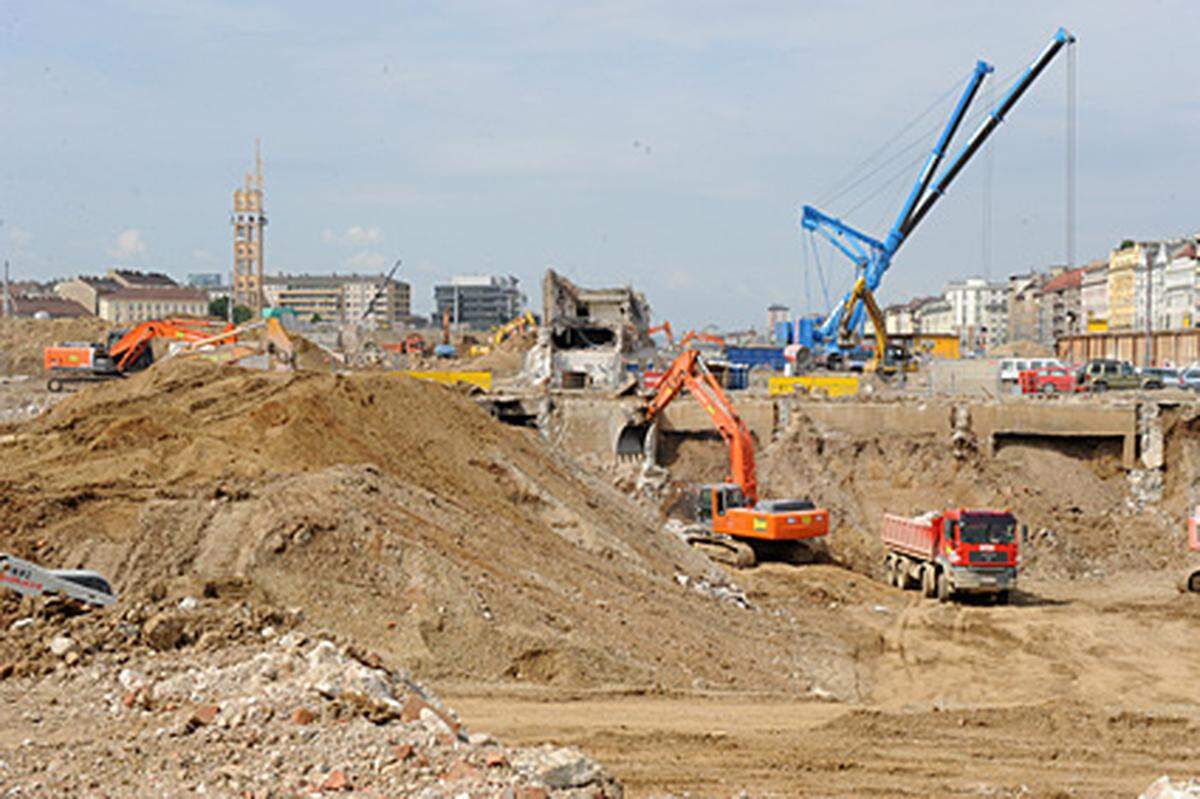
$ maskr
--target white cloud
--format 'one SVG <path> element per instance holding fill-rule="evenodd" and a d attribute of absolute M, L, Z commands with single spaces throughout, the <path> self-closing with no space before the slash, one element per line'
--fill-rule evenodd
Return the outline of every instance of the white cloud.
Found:
<path fill-rule="evenodd" d="M 345 268 L 356 272 L 382 272 L 387 265 L 387 261 L 386 257 L 378 253 L 367 251 L 361 251 L 352 256 L 344 262 Z"/>
<path fill-rule="evenodd" d="M 138 229 L 126 229 L 117 236 L 114 244 L 107 248 L 108 254 L 113 258 L 119 260 L 129 260 L 145 254 L 146 246 Z"/>
<path fill-rule="evenodd" d="M 338 244 L 353 247 L 365 247 L 380 243 L 383 239 L 382 231 L 378 227 L 353 225 L 340 234 L 328 228 L 322 232 L 322 241 L 327 244 Z"/>

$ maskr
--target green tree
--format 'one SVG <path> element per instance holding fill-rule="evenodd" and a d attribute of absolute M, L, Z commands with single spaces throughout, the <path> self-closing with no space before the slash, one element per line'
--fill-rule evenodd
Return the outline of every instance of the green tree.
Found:
<path fill-rule="evenodd" d="M 208 310 L 210 316 L 221 319 L 228 319 L 228 298 L 222 297 L 214 299 L 209 303 Z M 249 320 L 254 315 L 248 307 L 240 305 L 235 305 L 233 309 L 233 322 L 238 325 L 242 324 Z"/>

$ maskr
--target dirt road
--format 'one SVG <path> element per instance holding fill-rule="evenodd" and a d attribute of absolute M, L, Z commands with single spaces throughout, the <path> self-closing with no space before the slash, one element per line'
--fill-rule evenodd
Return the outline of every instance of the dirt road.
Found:
<path fill-rule="evenodd" d="M 445 691 L 467 723 L 524 744 L 546 740 L 577 745 L 610 765 L 634 797 L 688 792 L 694 796 L 730 796 L 745 788 L 752 796 L 1135 796 L 1160 774 L 1200 775 L 1198 684 L 1200 673 L 1200 639 L 1194 633 L 1200 598 L 1176 594 L 1167 574 L 1142 574 L 1101 582 L 1030 585 L 1015 606 L 937 605 L 826 566 L 799 570 L 769 566 L 739 578 L 766 611 L 784 606 L 788 597 L 826 595 L 829 621 L 861 640 L 875 634 L 878 647 L 862 672 L 869 699 L 857 705 L 741 693 L 628 696 L 617 693 L 565 694 L 549 691 L 486 693 L 463 686 Z"/>

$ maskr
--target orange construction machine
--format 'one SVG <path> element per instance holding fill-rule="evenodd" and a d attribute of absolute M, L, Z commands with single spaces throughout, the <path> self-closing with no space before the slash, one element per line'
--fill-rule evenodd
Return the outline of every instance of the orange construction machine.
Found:
<path fill-rule="evenodd" d="M 232 325 L 226 325 L 223 332 L 218 329 L 219 323 L 196 319 L 164 319 L 144 322 L 129 330 L 110 332 L 106 344 L 73 342 L 46 347 L 44 351 L 44 369 L 49 374 L 48 389 L 53 392 L 61 391 L 65 383 L 114 379 L 149 367 L 154 359 L 151 343 L 156 339 L 185 342 L 193 345 L 199 343 L 228 343 L 237 339 Z"/>
<path fill-rule="evenodd" d="M 752 439 L 748 429 L 734 409 L 727 395 L 705 365 L 699 351 L 688 349 L 679 355 L 663 376 L 655 394 L 640 412 L 641 419 L 622 430 L 617 443 L 617 455 L 645 455 L 651 426 L 666 407 L 685 389 L 701 404 L 719 431 L 729 449 L 729 472 L 724 483 L 700 485 L 695 496 L 696 518 L 702 525 L 687 530 L 686 537 L 691 544 L 716 549 L 717 559 L 742 567 L 752 566 L 761 556 L 792 560 L 811 559 L 810 541 L 828 534 L 830 514 L 807 500 L 759 499 Z"/>

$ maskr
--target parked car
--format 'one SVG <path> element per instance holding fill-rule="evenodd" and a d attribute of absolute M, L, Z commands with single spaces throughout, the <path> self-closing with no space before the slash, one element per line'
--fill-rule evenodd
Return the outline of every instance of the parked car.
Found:
<path fill-rule="evenodd" d="M 1019 381 L 1021 372 L 1040 369 L 1049 366 L 1062 366 L 1061 362 L 1055 359 L 1045 358 L 1007 358 L 1001 360 L 999 368 L 998 379 L 1002 387 L 1009 386 L 1015 391 L 1019 391 Z"/>
<path fill-rule="evenodd" d="M 1138 371 L 1144 380 L 1156 378 L 1159 382 L 1159 387 L 1174 387 L 1179 385 L 1180 379 L 1180 370 L 1175 368 L 1167 367 L 1143 367 Z"/>
<path fill-rule="evenodd" d="M 1109 359 L 1096 359 L 1086 362 L 1077 376 L 1077 383 L 1084 389 L 1099 393 L 1112 390 L 1147 389 L 1158 389 L 1163 387 L 1161 379 L 1153 375 L 1141 376 L 1129 362 Z"/>
<path fill-rule="evenodd" d="M 1200 391 L 1200 364 L 1194 364 L 1180 370 L 1179 381 L 1180 388 L 1196 391 Z"/>
<path fill-rule="evenodd" d="M 1077 390 L 1076 374 L 1065 366 L 1052 365 L 1033 370 L 1022 371 L 1019 375 L 1019 383 L 1022 394 L 1035 394 L 1052 395 L 1058 393 L 1070 394 Z"/>

